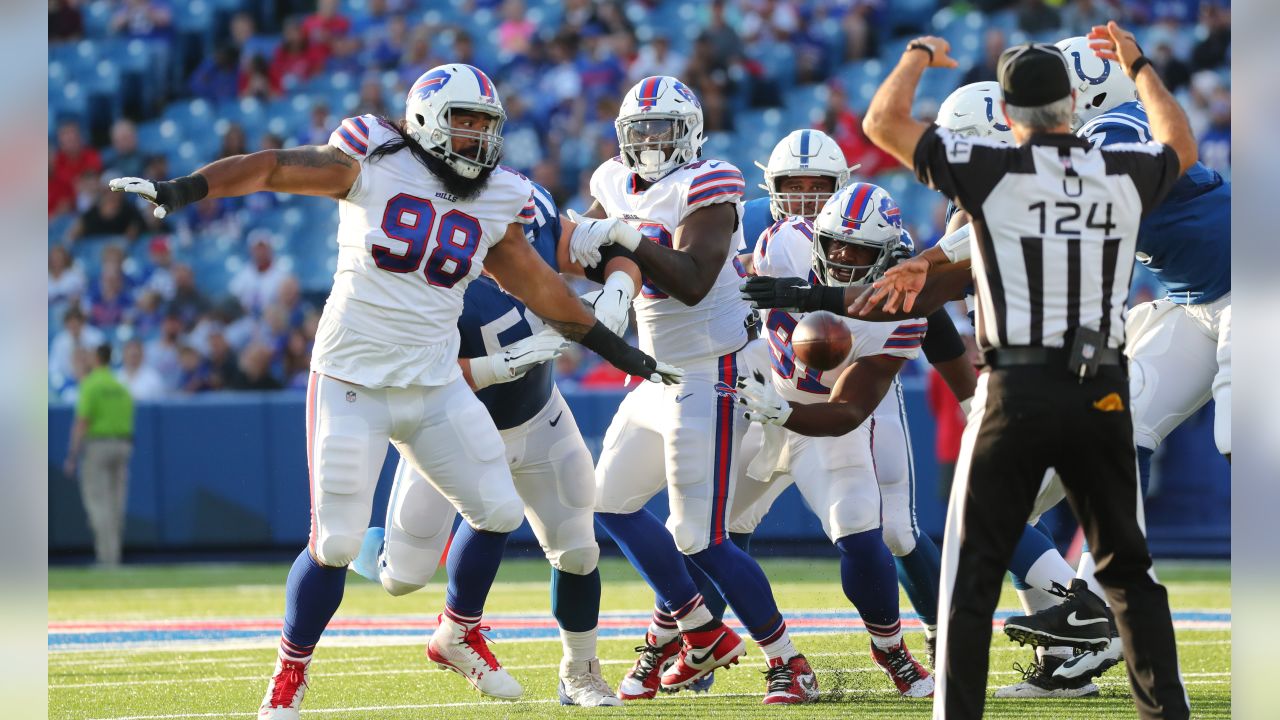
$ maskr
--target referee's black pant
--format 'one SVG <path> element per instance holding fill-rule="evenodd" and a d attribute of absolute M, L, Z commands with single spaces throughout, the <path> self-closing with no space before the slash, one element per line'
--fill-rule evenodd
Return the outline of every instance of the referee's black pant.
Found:
<path fill-rule="evenodd" d="M 1062 364 L 1013 366 L 983 372 L 974 399 L 975 413 L 965 431 L 951 496 L 943 548 L 938 681 L 934 719 L 964 720 L 982 717 L 986 691 L 993 617 L 1005 572 L 1048 467 L 1056 468 L 1097 563 L 1096 575 L 1116 616 L 1136 705 L 1141 718 L 1188 718 L 1189 704 L 1180 677 L 1167 591 L 1150 576 L 1151 560 L 1142 525 L 1127 373 L 1122 365 L 1102 366 L 1094 378 L 1080 382 Z"/>

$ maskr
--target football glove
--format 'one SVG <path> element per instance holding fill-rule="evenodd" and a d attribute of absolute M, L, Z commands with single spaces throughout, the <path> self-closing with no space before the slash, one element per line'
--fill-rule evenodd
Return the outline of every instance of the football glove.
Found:
<path fill-rule="evenodd" d="M 584 294 L 581 299 L 590 306 L 595 317 L 616 335 L 621 337 L 625 335 L 629 325 L 631 304 L 635 289 L 634 283 L 625 272 L 614 272 L 606 281 L 603 289 Z"/>
<path fill-rule="evenodd" d="M 616 243 L 630 251 L 634 251 L 642 238 L 637 229 L 616 218 L 597 219 L 584 216 L 573 210 L 568 210 L 568 218 L 577 225 L 570 239 L 570 259 L 584 267 L 594 267 L 601 261 L 600 246 Z"/>
<path fill-rule="evenodd" d="M 531 369 L 540 364 L 554 359 L 559 356 L 568 345 L 568 341 L 556 332 L 546 329 L 541 332 L 506 346 L 495 354 L 470 359 L 470 366 L 472 379 L 475 389 L 479 390 L 494 384 L 506 383 L 521 377 Z"/>
<path fill-rule="evenodd" d="M 738 377 L 737 392 L 739 403 L 746 407 L 745 417 L 750 421 L 783 426 L 793 411 L 789 402 L 781 396 L 771 382 L 758 371 L 754 371 L 750 377 Z"/>
<path fill-rule="evenodd" d="M 206 197 L 208 193 L 208 182 L 201 174 L 195 174 L 170 181 L 152 182 L 143 178 L 127 177 L 113 179 L 108 183 L 111 191 L 137 194 L 156 206 L 152 214 L 158 219 L 162 219 L 171 213 Z"/>

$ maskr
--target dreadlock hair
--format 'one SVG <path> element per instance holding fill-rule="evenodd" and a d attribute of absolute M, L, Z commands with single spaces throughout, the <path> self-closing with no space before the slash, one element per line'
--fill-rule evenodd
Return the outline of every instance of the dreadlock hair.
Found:
<path fill-rule="evenodd" d="M 428 152 L 408 133 L 406 119 L 400 119 L 393 121 L 379 117 L 380 121 L 397 132 L 399 137 L 391 139 L 372 149 L 366 157 L 370 162 L 406 149 L 435 176 L 442 182 L 447 192 L 461 200 L 471 200 L 478 196 L 486 186 L 494 168 L 483 168 L 478 176 L 473 179 L 464 178 L 458 174 L 442 159 Z"/>

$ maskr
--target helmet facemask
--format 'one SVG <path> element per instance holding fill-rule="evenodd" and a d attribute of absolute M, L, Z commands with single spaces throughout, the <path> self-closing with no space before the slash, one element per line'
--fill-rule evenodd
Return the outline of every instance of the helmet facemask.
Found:
<path fill-rule="evenodd" d="M 503 141 L 501 133 L 506 114 L 498 107 L 457 102 L 447 104 L 442 110 L 435 129 L 428 132 L 423 126 L 425 119 L 420 115 L 410 116 L 411 124 L 417 125 L 413 129 L 420 145 L 429 153 L 444 161 L 456 173 L 464 179 L 475 179 L 484 171 L 496 167 L 500 159 Z M 474 117 L 479 116 L 480 122 L 473 122 Z"/>
<path fill-rule="evenodd" d="M 675 115 L 647 114 L 620 120 L 615 123 L 623 164 L 646 181 L 655 182 L 677 168 L 686 164 L 696 157 L 696 151 L 690 140 L 691 133 L 688 119 Z"/>
<path fill-rule="evenodd" d="M 833 288 L 869 284 L 879 278 L 892 263 L 894 243 L 879 244 L 866 241 L 850 236 L 841 236 L 819 230 L 815 230 L 813 244 L 813 264 L 823 284 Z M 834 253 L 840 260 L 832 259 Z"/>
<path fill-rule="evenodd" d="M 788 175 L 780 175 L 772 178 L 772 187 L 768 187 L 770 198 L 770 210 L 774 217 L 784 217 L 801 216 L 811 221 L 815 219 L 822 208 L 837 188 L 839 179 L 833 175 L 809 170 Z M 795 186 L 797 179 L 803 183 L 805 190 L 790 190 L 787 185 Z M 827 189 L 817 189 L 818 184 Z"/>

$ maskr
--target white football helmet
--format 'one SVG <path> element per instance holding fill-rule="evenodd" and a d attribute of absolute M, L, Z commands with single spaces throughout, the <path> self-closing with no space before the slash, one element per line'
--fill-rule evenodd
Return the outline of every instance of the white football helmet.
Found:
<path fill-rule="evenodd" d="M 1092 118 L 1119 105 L 1137 100 L 1136 85 L 1127 75 L 1119 64 L 1098 57 L 1090 46 L 1087 37 L 1079 36 L 1059 41 L 1056 45 L 1065 57 L 1072 86 L 1076 93 L 1075 115 L 1072 130 L 1077 130 Z"/>
<path fill-rule="evenodd" d="M 937 116 L 937 124 L 960 136 L 989 138 L 1007 145 L 1015 145 L 1010 126 L 1000 120 L 1006 120 L 1000 106 L 1002 95 L 999 84 L 991 80 L 964 85 L 953 92 L 943 101 Z"/>
<path fill-rule="evenodd" d="M 814 222 L 813 265 L 823 283 L 829 286 L 845 286 L 874 282 L 905 250 L 901 211 L 887 191 L 880 187 L 869 183 L 854 183 L 839 190 L 827 201 Z M 872 248 L 878 252 L 871 264 L 857 265 L 835 262 L 830 259 L 830 245 L 835 242 Z"/>
<path fill-rule="evenodd" d="M 676 78 L 668 76 L 651 76 L 640 81 L 627 92 L 621 104 L 615 125 L 623 163 L 633 172 L 649 182 L 655 182 L 675 170 L 697 159 L 705 139 L 703 133 L 703 115 L 699 101 L 693 92 Z"/>
<path fill-rule="evenodd" d="M 482 71 L 470 65 L 455 63 L 435 67 L 420 76 L 411 87 L 406 99 L 406 117 L 409 133 L 425 151 L 445 162 L 459 175 L 465 178 L 475 178 L 485 169 L 496 167 L 500 159 L 502 143 L 501 131 L 506 116 L 494 83 Z M 456 110 L 481 113 L 492 118 L 482 130 L 452 128 L 450 116 Z M 474 148 L 461 152 L 454 151 L 453 138 L 475 139 L 477 143 Z"/>
<path fill-rule="evenodd" d="M 764 173 L 765 183 L 759 186 L 769 192 L 771 214 L 777 218 L 799 216 L 812 220 L 830 196 L 826 193 L 779 192 L 779 182 L 789 176 L 824 176 L 834 178 L 833 193 L 848 181 L 851 170 L 841 149 L 834 139 L 822 131 L 805 129 L 794 131 L 780 141 L 772 151 L 767 166 L 755 163 Z"/>

